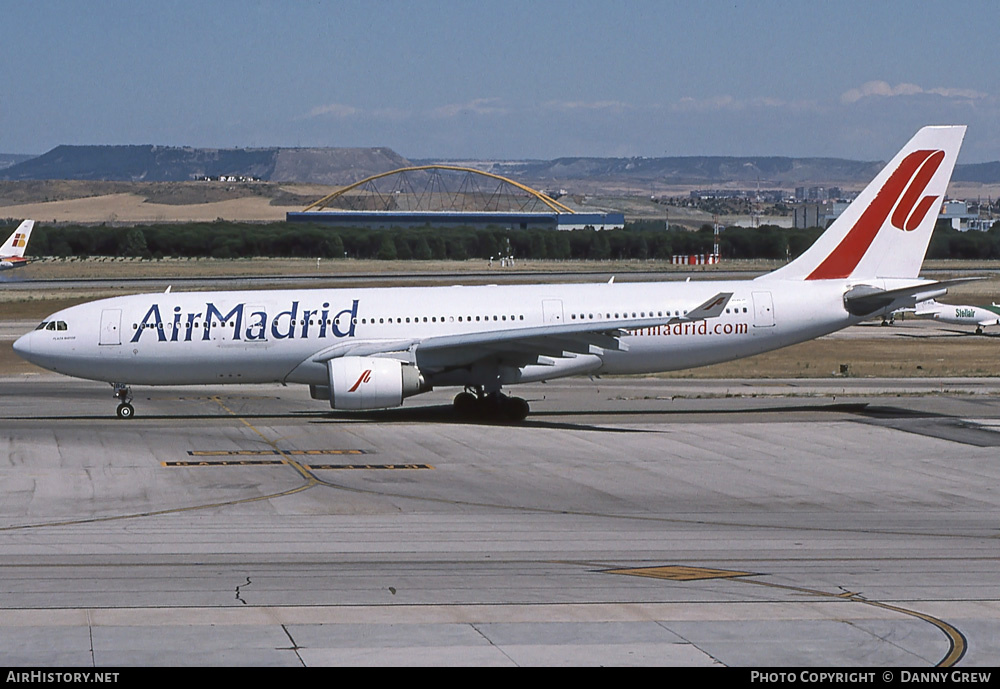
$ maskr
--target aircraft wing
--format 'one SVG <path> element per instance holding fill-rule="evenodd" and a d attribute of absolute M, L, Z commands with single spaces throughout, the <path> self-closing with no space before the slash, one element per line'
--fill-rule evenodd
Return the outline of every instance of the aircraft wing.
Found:
<path fill-rule="evenodd" d="M 513 362 L 532 363 L 542 356 L 561 357 L 565 352 L 602 355 L 606 351 L 627 351 L 629 345 L 621 340 L 631 330 L 699 321 L 720 316 L 732 296 L 732 292 L 722 292 L 680 316 L 671 316 L 606 320 L 589 320 L 492 331 L 483 331 L 416 339 L 384 340 L 365 340 L 335 344 L 310 358 L 317 363 L 344 356 L 397 355 L 418 358 L 421 366 L 438 367 L 463 366 L 485 358 L 500 357 Z"/>

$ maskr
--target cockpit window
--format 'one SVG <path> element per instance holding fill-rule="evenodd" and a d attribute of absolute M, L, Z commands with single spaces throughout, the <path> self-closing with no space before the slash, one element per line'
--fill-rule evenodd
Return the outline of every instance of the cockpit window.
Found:
<path fill-rule="evenodd" d="M 41 330 L 45 329 L 48 324 L 48 322 L 46 321 L 42 321 L 36 328 L 36 330 Z"/>
<path fill-rule="evenodd" d="M 57 322 L 53 321 L 48 323 L 45 329 L 49 331 L 53 331 L 56 330 L 56 323 Z"/>
<path fill-rule="evenodd" d="M 67 326 L 66 322 L 62 321 L 58 321 L 56 325 L 57 325 L 57 330 L 61 331 L 65 331 L 67 330 Z"/>
<path fill-rule="evenodd" d="M 68 328 L 66 321 L 44 321 L 36 327 L 36 330 L 59 331 L 66 331 Z"/>

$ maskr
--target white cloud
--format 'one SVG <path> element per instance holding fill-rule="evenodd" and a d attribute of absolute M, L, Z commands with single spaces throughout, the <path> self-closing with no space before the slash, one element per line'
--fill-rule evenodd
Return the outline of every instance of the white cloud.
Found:
<path fill-rule="evenodd" d="M 604 100 L 606 101 L 556 101 L 552 100 L 543 104 L 543 109 L 566 111 L 608 111 L 618 113 L 633 109 L 631 105 L 620 101 Z"/>
<path fill-rule="evenodd" d="M 343 118 L 353 117 L 361 114 L 361 110 L 352 106 L 342 104 L 333 103 L 314 107 L 303 118 L 308 119 L 320 117 Z"/>
<path fill-rule="evenodd" d="M 970 89 L 950 88 L 936 88 L 928 90 L 928 92 L 948 98 L 974 100 L 979 100 L 988 98 L 988 94 Z"/>
<path fill-rule="evenodd" d="M 742 109 L 741 103 L 731 95 L 721 95 L 707 98 L 698 99 L 691 97 L 683 97 L 677 102 L 672 105 L 671 109 L 677 111 L 708 111 L 731 110 Z"/>
<path fill-rule="evenodd" d="M 452 118 L 462 114 L 483 115 L 502 115 L 508 113 L 508 109 L 500 105 L 500 99 L 496 98 L 480 98 L 461 104 L 449 104 L 431 110 L 431 116 L 437 118 Z"/>
<path fill-rule="evenodd" d="M 387 121 L 402 121 L 412 116 L 413 113 L 402 109 L 390 107 L 378 108 L 371 110 L 367 110 L 344 104 L 332 103 L 314 107 L 305 114 L 296 118 L 298 120 L 322 119 L 357 120 L 361 119 Z"/>
<path fill-rule="evenodd" d="M 817 107 L 814 102 L 805 100 L 793 101 L 767 96 L 761 96 L 743 99 L 728 95 L 718 95 L 706 98 L 683 97 L 678 101 L 669 106 L 670 110 L 677 112 L 719 112 L 723 111 L 732 112 L 750 109 L 761 110 L 775 109 L 779 108 L 786 109 L 808 110 Z"/>
<path fill-rule="evenodd" d="M 874 97 L 889 98 L 901 96 L 935 95 L 950 99 L 975 100 L 986 98 L 988 95 L 971 89 L 951 88 L 940 88 L 925 89 L 915 84 L 903 83 L 894 86 L 884 81 L 870 81 L 858 88 L 850 89 L 841 95 L 841 102 L 845 104 L 852 104 L 866 98 Z"/>

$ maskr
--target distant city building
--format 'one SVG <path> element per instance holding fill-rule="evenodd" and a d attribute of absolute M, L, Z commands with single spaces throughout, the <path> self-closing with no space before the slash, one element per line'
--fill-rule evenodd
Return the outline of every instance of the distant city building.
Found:
<path fill-rule="evenodd" d="M 968 208 L 968 202 L 954 200 L 945 202 L 940 209 L 939 220 L 946 220 L 952 228 L 958 231 L 988 231 L 996 220 L 989 218 L 980 218 L 978 212 L 970 212 Z M 800 204 L 795 207 L 795 220 L 794 227 L 798 228 L 815 227 L 825 227 L 843 213 L 850 204 L 848 200 L 838 200 L 825 207 L 820 204 Z"/>
<path fill-rule="evenodd" d="M 195 177 L 195 181 L 209 181 L 232 182 L 259 182 L 263 181 L 262 178 L 258 177 L 243 175 L 225 175 L 213 176 L 203 175 Z"/>
<path fill-rule="evenodd" d="M 794 206 L 794 220 L 793 227 L 800 229 L 814 227 L 825 227 L 827 209 L 823 204 L 813 203 L 802 203 Z"/>
<path fill-rule="evenodd" d="M 980 219 L 978 211 L 974 213 L 968 211 L 968 204 L 964 201 L 953 200 L 944 202 L 940 212 L 939 220 L 947 220 L 953 229 L 960 231 L 988 231 L 994 222 L 989 219 Z"/>
<path fill-rule="evenodd" d="M 771 203 L 778 203 L 785 200 L 786 196 L 785 191 L 772 189 L 764 190 L 728 189 L 704 189 L 689 192 L 689 199 L 696 200 L 735 199 L 746 200 L 755 200 L 759 197 L 760 201 Z"/>
<path fill-rule="evenodd" d="M 807 187 L 800 186 L 795 188 L 794 196 L 795 200 L 801 202 L 806 201 L 825 202 L 840 199 L 844 197 L 842 189 L 839 187 L 824 188 L 819 186 Z"/>
<path fill-rule="evenodd" d="M 689 195 L 691 199 L 698 200 L 729 199 L 743 199 L 747 198 L 747 192 L 742 190 L 697 190 L 691 191 Z"/>
<path fill-rule="evenodd" d="M 826 217 L 828 222 L 834 220 L 840 216 L 847 208 L 850 205 L 851 201 L 845 200 L 837 200 L 832 202 L 831 207 Z"/>
<path fill-rule="evenodd" d="M 998 220 L 991 218 L 975 218 L 968 221 L 965 229 L 971 231 L 987 231 L 991 229 L 993 225 Z"/>

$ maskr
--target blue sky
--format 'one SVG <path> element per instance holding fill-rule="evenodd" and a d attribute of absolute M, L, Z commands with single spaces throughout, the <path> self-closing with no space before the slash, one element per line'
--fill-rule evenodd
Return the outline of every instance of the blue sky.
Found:
<path fill-rule="evenodd" d="M 871 160 L 888 159 L 923 124 L 969 124 L 960 163 L 1000 160 L 1000 34 L 995 1 L 854 0 L 600 1 L 375 0 L 331 2 L 324 0 L 160 0 L 156 2 L 97 0 L 0 0 L 0 153 L 42 153 L 59 144 L 153 144 L 209 147 L 318 146 L 386 146 L 409 158 L 552 158 L 562 156 L 764 155 L 825 156 Z"/>

